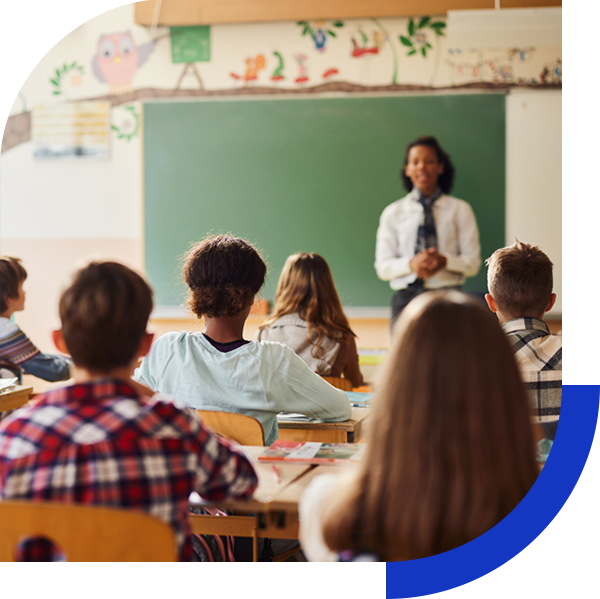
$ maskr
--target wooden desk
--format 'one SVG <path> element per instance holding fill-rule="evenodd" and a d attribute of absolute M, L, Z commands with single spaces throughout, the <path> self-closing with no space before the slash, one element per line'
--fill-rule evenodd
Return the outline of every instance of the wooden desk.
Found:
<path fill-rule="evenodd" d="M 343 422 L 329 423 L 291 422 L 282 422 L 278 423 L 279 431 L 279 438 L 287 441 L 336 443 L 351 443 L 360 442 L 364 437 L 364 430 L 363 425 L 365 420 L 368 416 L 371 408 L 352 408 L 352 417 L 348 420 Z"/>
<path fill-rule="evenodd" d="M 0 393 L 0 412 L 2 412 L 16 409 L 26 404 L 29 400 L 29 396 L 33 391 L 33 387 L 17 386 L 13 389 L 6 392 Z"/>
<path fill-rule="evenodd" d="M 194 534 L 213 534 L 252 537 L 254 550 L 255 562 L 257 558 L 257 538 L 286 539 L 298 539 L 299 533 L 298 502 L 307 485 L 317 475 L 328 472 L 339 472 L 353 466 L 321 466 L 315 467 L 307 465 L 275 464 L 282 483 L 277 483 L 273 478 L 272 463 L 259 463 L 257 459 L 265 447 L 255 447 L 243 446 L 242 449 L 254 466 L 259 478 L 259 486 L 250 500 L 226 500 L 217 503 L 220 509 L 235 510 L 237 515 L 224 518 L 210 515 L 189 514 L 188 518 Z"/>

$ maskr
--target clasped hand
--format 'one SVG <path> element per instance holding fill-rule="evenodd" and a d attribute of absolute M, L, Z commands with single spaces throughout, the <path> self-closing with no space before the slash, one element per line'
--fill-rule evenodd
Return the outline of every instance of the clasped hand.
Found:
<path fill-rule="evenodd" d="M 447 261 L 446 257 L 438 253 L 436 248 L 428 248 L 415 255 L 409 262 L 411 269 L 414 271 L 418 278 L 426 280 L 441 270 L 446 266 Z"/>

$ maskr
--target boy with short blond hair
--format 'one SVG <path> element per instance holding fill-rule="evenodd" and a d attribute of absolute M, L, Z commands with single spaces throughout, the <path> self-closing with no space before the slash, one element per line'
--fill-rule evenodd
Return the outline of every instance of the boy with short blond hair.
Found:
<path fill-rule="evenodd" d="M 0 377 L 10 377 L 15 376 L 21 381 L 22 372 L 53 382 L 70 379 L 70 360 L 64 356 L 47 354 L 41 352 L 11 319 L 13 313 L 24 310 L 25 300 L 25 293 L 23 289 L 23 284 L 28 274 L 18 258 L 3 256 L 0 260 Z"/>
<path fill-rule="evenodd" d="M 219 500 L 229 496 L 243 498 L 251 496 L 257 484 L 257 477 L 247 457 L 205 428 L 194 414 L 129 379 L 137 361 L 149 351 L 154 336 L 145 331 L 153 303 L 151 289 L 139 275 L 123 265 L 111 262 L 94 262 L 76 273 L 73 283 L 62 295 L 59 308 L 62 328 L 52 335 L 58 349 L 72 355 L 75 384 L 46 394 L 33 406 L 19 410 L 0 423 L 0 498 L 102 505 L 141 510 L 162 520 L 174 528 L 180 559 L 189 560 L 192 555 L 190 532 L 186 516 L 189 495 L 195 491 L 206 499 Z M 50 559 L 54 554 L 44 543 L 33 541 L 26 545 L 24 558 Z"/>
<path fill-rule="evenodd" d="M 534 411 L 540 422 L 555 420 L 559 416 L 562 391 L 562 336 L 552 335 L 542 316 L 554 306 L 556 295 L 553 291 L 552 262 L 539 248 L 516 240 L 513 245 L 497 250 L 486 262 L 488 269 L 488 293 L 485 298 L 491 310 L 497 314 L 500 323 L 512 344 L 523 378 L 532 398 Z"/>

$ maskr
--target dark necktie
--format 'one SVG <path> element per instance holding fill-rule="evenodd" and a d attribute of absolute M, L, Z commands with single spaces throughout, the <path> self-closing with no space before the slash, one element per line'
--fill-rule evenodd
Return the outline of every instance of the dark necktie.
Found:
<path fill-rule="evenodd" d="M 424 219 L 418 230 L 415 250 L 415 254 L 432 247 L 437 247 L 437 233 L 432 208 L 434 203 L 441 195 L 441 190 L 438 186 L 431 196 L 426 198 L 418 188 L 417 189 L 419 203 L 423 206 L 424 214 Z"/>
<path fill-rule="evenodd" d="M 431 196 L 426 198 L 418 188 L 416 189 L 419 203 L 423 206 L 424 214 L 424 218 L 423 222 L 418 229 L 415 250 L 415 255 L 423 250 L 433 247 L 437 247 L 437 233 L 432 210 L 433 204 L 442 194 L 441 190 L 438 186 Z M 423 279 L 417 278 L 414 282 L 410 284 L 410 288 L 423 289 L 425 283 Z"/>

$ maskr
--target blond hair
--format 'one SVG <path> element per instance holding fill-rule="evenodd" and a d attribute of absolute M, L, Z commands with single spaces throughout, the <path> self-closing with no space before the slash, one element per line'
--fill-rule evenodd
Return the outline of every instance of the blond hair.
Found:
<path fill-rule="evenodd" d="M 354 477 L 331 498 L 323 513 L 325 543 L 334 551 L 350 549 L 375 552 L 385 561 L 423 558 L 452 549 L 472 540 L 498 523 L 521 501 L 536 479 L 537 471 L 527 398 L 510 345 L 493 315 L 473 299 L 457 291 L 426 293 L 412 301 L 403 312 L 394 329 L 394 339 L 374 401 L 366 453 Z"/>

